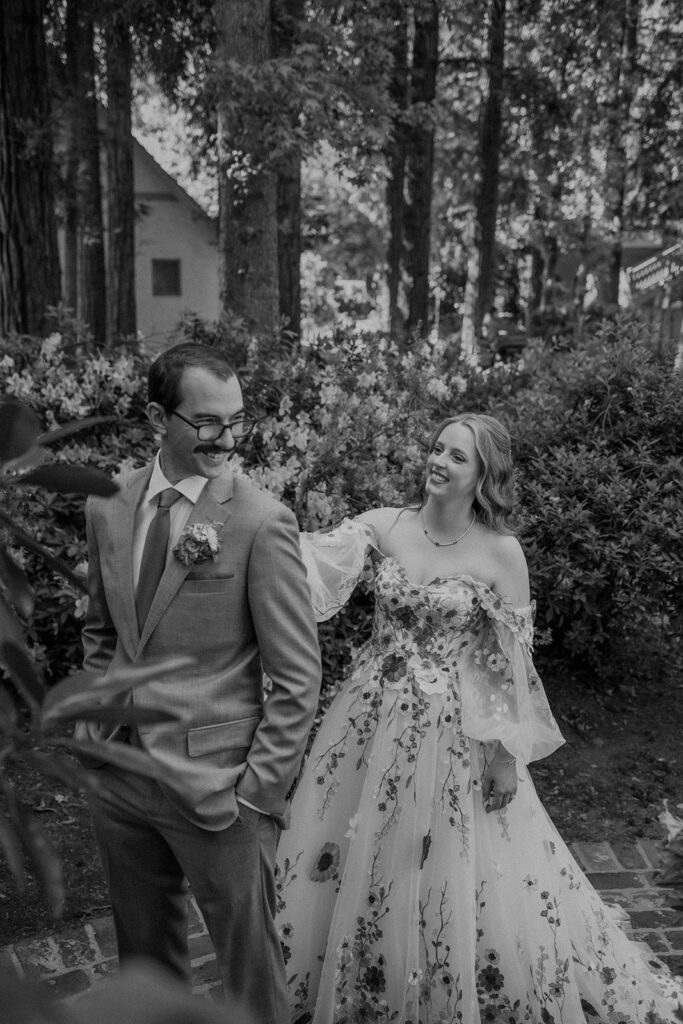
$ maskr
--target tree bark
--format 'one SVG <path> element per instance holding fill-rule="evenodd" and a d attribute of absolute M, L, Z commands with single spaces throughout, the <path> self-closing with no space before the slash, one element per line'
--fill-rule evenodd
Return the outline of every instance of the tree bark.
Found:
<path fill-rule="evenodd" d="M 386 152 L 388 175 L 385 194 L 388 219 L 387 273 L 389 307 L 389 328 L 393 339 L 400 340 L 406 336 L 406 318 L 403 311 L 402 279 L 405 205 L 405 169 L 408 145 L 408 131 L 406 123 L 406 113 L 408 102 L 408 26 L 406 6 L 401 0 L 391 0 L 391 20 L 393 24 L 393 70 L 390 85 L 390 97 L 395 107 L 391 133 Z"/>
<path fill-rule="evenodd" d="M 416 332 L 425 338 L 429 330 L 429 282 L 432 190 L 434 155 L 434 130 L 431 115 L 431 108 L 435 99 L 438 61 L 438 8 L 436 0 L 431 0 L 428 4 L 417 7 L 415 13 L 415 35 L 411 73 L 411 103 L 415 113 L 411 120 L 410 141 L 406 164 L 407 204 L 405 223 L 405 260 L 408 283 L 408 334 Z"/>
<path fill-rule="evenodd" d="M 485 315 L 491 312 L 495 291 L 496 257 L 495 237 L 498 202 L 500 155 L 502 137 L 502 108 L 503 104 L 506 0 L 490 0 L 486 65 L 482 77 L 482 102 L 479 141 L 479 176 L 465 294 L 465 306 L 461 342 L 464 356 L 474 362 L 478 358 L 479 344 Z"/>
<path fill-rule="evenodd" d="M 621 32 L 620 50 L 614 73 L 612 100 L 608 113 L 608 134 L 606 180 L 606 210 L 612 233 L 606 293 L 607 303 L 618 305 L 622 259 L 624 218 L 624 203 L 628 170 L 626 144 L 632 102 L 637 83 L 639 0 L 624 0 L 623 19 L 620 26 Z"/>
<path fill-rule="evenodd" d="M 108 234 L 108 339 L 111 343 L 136 333 L 135 277 L 135 216 L 133 160 L 133 141 L 131 129 L 131 110 L 132 94 L 131 83 L 132 49 L 129 29 L 122 17 L 114 17 L 105 28 L 107 93 L 107 185 Z"/>
<path fill-rule="evenodd" d="M 227 95 L 220 95 L 218 104 L 219 196 L 219 283 L 222 307 L 244 318 L 249 329 L 259 333 L 272 333 L 279 324 L 277 188 L 276 174 L 267 165 L 258 120 L 246 110 L 234 110 Z M 218 64 L 226 67 L 229 60 L 248 66 L 258 66 L 271 56 L 270 0 L 218 0 L 216 7 L 218 35 Z"/>
<path fill-rule="evenodd" d="M 38 333 L 44 328 L 46 307 L 58 304 L 60 297 L 60 280 L 53 179 L 51 126 L 46 51 L 43 27 L 44 3 L 40 0 L 3 0 L 0 10 L 0 332 Z"/>
<path fill-rule="evenodd" d="M 79 87 L 82 123 L 79 172 L 80 224 L 79 303 L 79 316 L 88 325 L 97 344 L 104 344 L 106 339 L 106 284 L 100 148 L 93 25 L 90 19 L 86 18 L 81 22 L 79 36 Z"/>
<path fill-rule="evenodd" d="M 64 123 L 65 148 L 63 193 L 64 217 L 64 245 L 63 292 L 65 305 L 77 316 L 78 310 L 78 206 L 78 176 L 80 133 L 80 114 L 78 102 L 78 0 L 68 0 L 66 7 L 65 26 L 65 74 Z"/>
<path fill-rule="evenodd" d="M 301 306 L 300 266 L 301 250 L 301 157 L 299 151 L 292 149 L 277 162 L 277 233 L 279 312 L 281 321 L 287 331 L 300 336 Z M 273 56 L 287 58 L 292 54 L 299 37 L 299 26 L 304 17 L 304 0 L 272 0 L 272 24 Z"/>

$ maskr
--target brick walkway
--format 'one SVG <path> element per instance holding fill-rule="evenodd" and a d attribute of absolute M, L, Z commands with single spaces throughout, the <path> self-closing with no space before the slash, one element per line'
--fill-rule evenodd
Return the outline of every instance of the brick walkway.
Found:
<path fill-rule="evenodd" d="M 653 879 L 659 858 L 654 842 L 639 839 L 636 844 L 611 842 L 573 844 L 572 851 L 589 878 L 608 904 L 620 907 L 626 912 L 625 930 L 636 941 L 644 943 L 677 974 L 683 974 L 683 913 L 670 908 L 671 891 L 654 885 Z M 8 969 L 23 977 L 39 980 L 50 988 L 56 997 L 68 1001 L 117 970 L 114 933 L 111 917 L 92 918 L 81 926 L 54 934 L 19 942 L 12 946 L 0 947 L 0 969 Z M 191 899 L 190 943 L 194 992 L 206 996 L 218 995 L 220 987 L 212 947 L 202 920 Z"/>

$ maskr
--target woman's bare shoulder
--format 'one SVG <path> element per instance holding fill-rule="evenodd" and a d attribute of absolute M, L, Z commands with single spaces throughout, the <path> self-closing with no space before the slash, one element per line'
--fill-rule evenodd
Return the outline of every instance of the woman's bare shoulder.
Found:
<path fill-rule="evenodd" d="M 356 517 L 356 520 L 368 524 L 374 530 L 380 544 L 400 521 L 403 514 L 408 512 L 409 508 L 386 506 L 369 510 Z"/>
<path fill-rule="evenodd" d="M 394 522 L 404 509 L 400 507 L 394 507 L 386 506 L 371 509 L 364 512 L 356 517 L 357 521 L 368 523 L 377 529 L 387 528 Z"/>
<path fill-rule="evenodd" d="M 516 536 L 496 533 L 492 531 L 489 537 L 490 552 L 493 557 L 495 565 L 495 578 L 494 588 L 498 593 L 507 598 L 515 605 L 526 605 L 529 601 L 529 580 L 528 569 L 525 554 L 519 541 Z"/>

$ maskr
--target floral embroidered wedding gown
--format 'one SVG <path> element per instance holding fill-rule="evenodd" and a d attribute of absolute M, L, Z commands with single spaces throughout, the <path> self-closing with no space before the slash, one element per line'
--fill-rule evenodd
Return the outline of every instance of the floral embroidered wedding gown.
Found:
<path fill-rule="evenodd" d="M 358 1024 L 369 1021 L 403 1024 L 581 1024 L 585 1021 L 618 1024 L 657 1024 L 674 1020 L 675 981 L 654 976 L 638 948 L 628 940 L 577 865 L 544 810 L 524 765 L 553 751 L 563 742 L 531 660 L 532 608 L 514 609 L 469 575 L 438 578 L 423 586 L 411 583 L 396 558 L 381 555 L 369 526 L 348 520 L 330 533 L 303 535 L 302 546 L 318 618 L 328 618 L 345 602 L 367 565 L 374 564 L 375 614 L 372 636 L 357 655 L 349 678 L 324 717 L 293 801 L 291 829 L 283 833 L 278 852 L 278 916 L 290 987 L 292 1016 L 320 1024 Z M 518 758 L 518 794 L 504 812 L 485 813 L 480 784 L 484 746 L 499 740 Z"/>

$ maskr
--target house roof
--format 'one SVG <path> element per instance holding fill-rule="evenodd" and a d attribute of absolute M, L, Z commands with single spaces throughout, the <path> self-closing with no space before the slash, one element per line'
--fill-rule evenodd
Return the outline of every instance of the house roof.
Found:
<path fill-rule="evenodd" d="M 134 136 L 134 147 L 136 156 L 142 164 L 146 166 L 154 177 L 160 182 L 161 190 L 152 192 L 138 189 L 136 184 L 136 200 L 149 200 L 161 198 L 169 198 L 190 206 L 194 217 L 206 220 L 209 223 L 214 224 L 216 219 L 208 214 L 182 187 L 158 162 Z"/>

